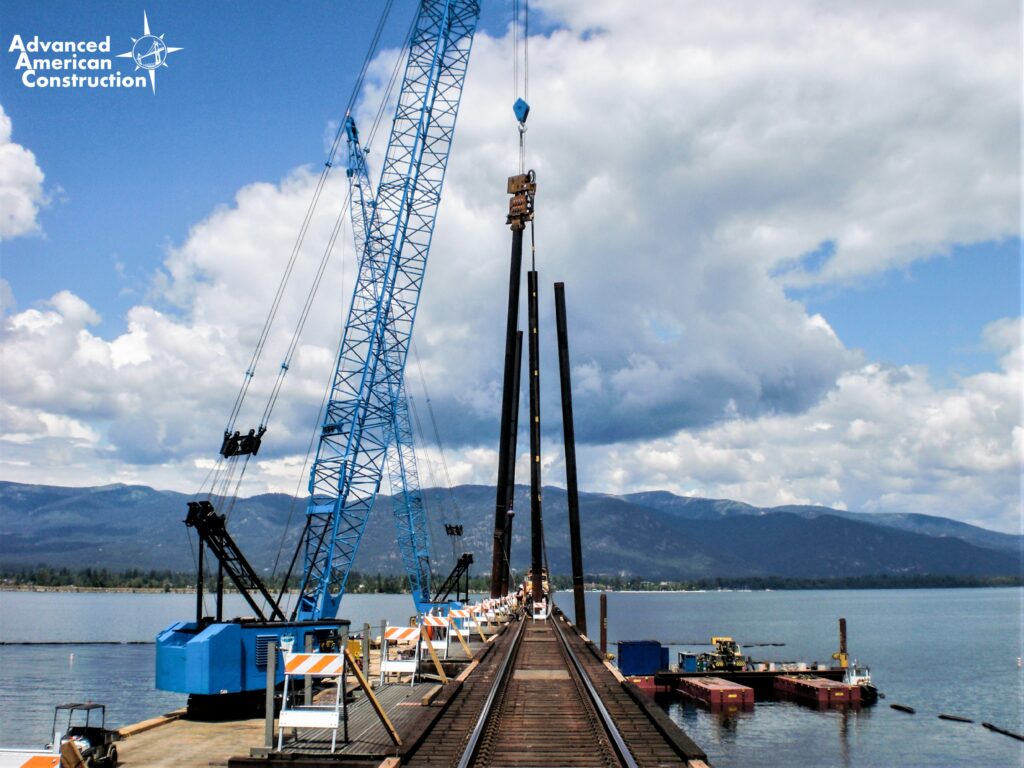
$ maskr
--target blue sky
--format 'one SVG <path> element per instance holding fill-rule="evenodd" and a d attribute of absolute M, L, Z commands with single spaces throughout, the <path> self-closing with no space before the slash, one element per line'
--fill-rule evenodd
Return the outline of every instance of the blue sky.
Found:
<path fill-rule="evenodd" d="M 1017 526 L 1019 387 L 1014 367 L 1022 282 L 1019 231 L 1019 8 L 997 2 L 989 14 L 955 1 L 942 15 L 878 2 L 857 6 L 796 0 L 784 16 L 725 1 L 715 13 L 702 3 L 651 2 L 641 14 L 610 1 L 533 2 L 529 155 L 541 179 L 539 229 L 548 276 L 567 280 L 575 314 L 579 425 L 590 490 L 664 489 L 759 503 L 831 503 L 857 510 L 932 511 L 1007 529 Z M 202 420 L 218 423 L 382 7 L 377 2 L 0 2 L 0 99 L 24 171 L 25 151 L 44 178 L 28 226 L 0 242 L 0 274 L 17 304 L 8 308 L 0 478 L 83 483 L 87 477 L 185 487 L 202 473 L 204 440 L 179 414 L 202 413 Z M 458 481 L 489 482 L 500 356 L 487 353 L 501 336 L 500 303 L 492 299 L 504 290 L 503 178 L 515 168 L 510 3 L 484 2 L 416 337 Z M 115 55 L 142 33 L 143 11 L 153 32 L 180 49 L 157 74 L 157 90 L 25 89 L 8 50 L 12 38 L 111 39 Z M 309 409 L 337 330 L 338 296 L 322 298 L 303 366 L 297 366 Z M 266 458 L 268 481 L 251 489 L 295 487 L 298 428 Z M 399 45 L 416 4 L 397 0 L 382 47 Z M 177 377 L 178 365 L 196 367 L 199 378 L 232 381 L 220 389 Z M 552 478 L 558 478 L 556 420 L 548 421 Z M 163 437 L 145 446 L 133 438 L 148 423 Z M 332 217 L 345 192 L 340 179 L 328 190 Z M 201 376 L 203 351 L 222 369 Z M 374 88 L 388 67 L 380 60 L 370 74 Z M 908 438 L 909 421 L 929 428 Z M 360 101 L 357 118 L 375 105 Z M 933 41 L 956 38 L 948 50 Z"/>
<path fill-rule="evenodd" d="M 48 297 L 70 283 L 104 315 L 104 330 L 117 330 L 126 311 L 162 260 L 166 244 L 184 240 L 189 227 L 218 205 L 229 202 L 239 187 L 257 180 L 277 180 L 301 164 L 317 166 L 324 161 L 326 127 L 341 116 L 379 16 L 377 3 L 306 2 L 286 5 L 274 2 L 224 3 L 100 2 L 0 3 L 4 52 L 0 83 L 4 108 L 14 124 L 14 138 L 30 146 L 46 173 L 53 201 L 39 216 L 45 237 L 19 239 L 5 244 L 3 275 L 23 302 Z M 117 54 L 131 48 L 131 38 L 141 36 L 144 10 L 155 34 L 164 34 L 167 44 L 185 49 L 169 58 L 168 68 L 157 73 L 158 94 L 80 89 L 27 90 L 13 67 L 18 54 L 6 52 L 13 34 L 44 39 L 100 39 L 109 34 Z M 398 0 L 383 38 L 383 48 L 400 45 L 416 4 Z M 512 13 L 493 3 L 482 24 L 502 26 Z M 123 278 L 115 269 L 115 261 L 126 265 Z M 119 62 L 126 74 L 134 69 L 126 62 Z"/>
<path fill-rule="evenodd" d="M 4 66 L 0 70 L 2 102 L 14 125 L 14 140 L 28 143 L 46 172 L 53 201 L 39 216 L 45 236 L 6 242 L 3 272 L 21 306 L 48 297 L 69 284 L 102 314 L 104 332 L 123 329 L 123 314 L 144 291 L 168 244 L 182 242 L 191 226 L 248 182 L 280 179 L 296 166 L 322 164 L 328 124 L 339 119 L 377 20 L 377 3 L 300 2 L 285 7 L 275 2 L 229 3 L 132 2 L 31 4 L 7 1 L 3 7 Z M 844 342 L 886 362 L 926 364 L 940 380 L 981 371 L 993 358 L 976 344 L 981 330 L 989 322 L 1018 313 L 1020 305 L 1020 239 L 959 246 L 951 254 L 850 284 L 790 293 L 827 318 Z M 158 93 L 24 89 L 13 66 L 17 54 L 6 52 L 12 33 L 54 39 L 100 39 L 108 33 L 120 53 L 141 33 L 141 11 L 147 11 L 153 31 L 183 49 L 158 76 Z M 398 1 L 384 36 L 384 47 L 398 46 L 415 4 Z M 481 28 L 501 35 L 511 18 L 510 3 L 484 3 Z"/>
<path fill-rule="evenodd" d="M 891 270 L 856 283 L 835 287 L 791 291 L 791 295 L 803 302 L 809 310 L 823 315 L 846 345 L 864 350 L 868 358 L 896 364 L 927 365 L 939 382 L 947 383 L 956 376 L 967 376 L 992 367 L 993 353 L 978 343 L 982 328 L 996 320 L 1021 313 L 1021 243 L 1018 237 L 1003 241 L 956 247 L 950 253 L 900 269 Z"/>

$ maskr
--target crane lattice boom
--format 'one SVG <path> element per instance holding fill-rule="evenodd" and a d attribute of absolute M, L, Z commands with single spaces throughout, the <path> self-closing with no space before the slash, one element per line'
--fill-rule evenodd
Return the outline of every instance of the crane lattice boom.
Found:
<path fill-rule="evenodd" d="M 391 443 L 386 458 L 392 496 L 392 511 L 396 526 L 396 538 L 405 569 L 409 579 L 410 589 L 418 608 L 424 608 L 431 596 L 431 584 L 429 531 L 415 453 L 411 420 L 403 375 L 399 391 L 393 397 L 394 408 Z M 364 152 L 354 120 L 348 117 L 345 126 L 348 145 L 351 217 L 356 254 L 365 254 L 375 203 Z"/>
<path fill-rule="evenodd" d="M 309 523 L 305 544 L 305 566 L 297 610 L 298 619 L 316 619 L 335 616 L 370 512 L 378 492 L 387 453 L 394 436 L 396 404 L 401 395 L 403 372 L 418 302 L 479 9 L 477 0 L 423 0 L 414 27 L 397 107 L 370 222 L 369 235 L 360 264 L 310 481 Z"/>

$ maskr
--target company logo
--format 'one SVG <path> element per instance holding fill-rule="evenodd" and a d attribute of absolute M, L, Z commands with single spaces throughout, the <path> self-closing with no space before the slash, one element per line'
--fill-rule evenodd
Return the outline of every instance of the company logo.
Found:
<path fill-rule="evenodd" d="M 140 69 L 147 70 L 152 89 L 155 94 L 155 73 L 158 68 L 167 66 L 167 57 L 173 53 L 184 49 L 177 47 L 170 47 L 165 44 L 163 34 L 156 36 L 151 33 L 147 15 L 144 10 L 143 35 L 139 38 L 132 38 L 133 44 L 132 50 L 118 55 L 117 58 L 132 58 L 136 65 L 136 72 Z"/>
<path fill-rule="evenodd" d="M 14 69 L 20 72 L 23 86 L 29 88 L 52 89 L 60 88 L 117 89 L 150 87 L 155 95 L 156 70 L 167 65 L 169 54 L 184 50 L 180 47 L 171 47 L 165 42 L 164 35 L 152 35 L 147 14 L 143 12 L 143 35 L 132 39 L 132 50 L 110 57 L 111 39 L 109 35 L 97 40 L 42 40 L 36 35 L 27 40 L 17 33 L 12 38 L 7 52 L 18 54 Z M 146 75 L 125 74 L 114 69 L 113 58 L 131 58 L 135 64 L 135 72 L 145 71 Z M 49 74 L 55 71 L 62 74 Z"/>

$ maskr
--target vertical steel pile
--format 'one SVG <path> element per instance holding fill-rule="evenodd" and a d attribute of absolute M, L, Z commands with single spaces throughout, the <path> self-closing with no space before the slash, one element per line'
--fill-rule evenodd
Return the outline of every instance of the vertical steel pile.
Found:
<path fill-rule="evenodd" d="M 532 552 L 531 562 L 532 576 L 532 595 L 535 605 L 539 605 L 544 598 L 543 589 L 543 532 L 541 498 L 541 446 L 539 356 L 538 307 L 538 273 L 532 269 L 528 274 L 528 338 L 530 433 L 530 481 L 531 534 Z"/>
<path fill-rule="evenodd" d="M 513 382 L 513 404 L 509 427 L 509 443 L 507 469 L 507 485 L 506 520 L 503 538 L 504 556 L 501 580 L 500 595 L 506 595 L 510 592 L 511 549 L 514 517 L 515 471 L 518 430 L 518 415 L 520 411 L 520 392 L 523 332 L 517 330 L 516 339 L 514 375 Z"/>
<path fill-rule="evenodd" d="M 509 509 L 514 488 L 514 475 L 516 428 L 518 416 L 517 356 L 517 342 L 522 260 L 523 234 L 526 224 L 533 216 L 533 197 L 536 187 L 533 171 L 508 178 L 507 192 L 511 195 L 507 220 L 512 232 L 512 240 L 505 350 L 501 420 L 500 425 L 498 470 L 493 541 L 492 548 L 491 598 L 499 597 L 508 590 L 508 574 L 507 549 L 510 545 L 511 535 L 506 533 Z"/>
<path fill-rule="evenodd" d="M 500 428 L 498 469 L 491 579 L 491 598 L 501 597 L 502 572 L 504 568 L 504 543 L 509 491 L 508 472 L 510 445 L 510 422 L 518 416 L 513 413 L 513 394 L 515 363 L 515 352 L 521 279 L 523 228 L 513 225 L 505 351 L 502 401 Z"/>
<path fill-rule="evenodd" d="M 583 634 L 587 633 L 586 611 L 584 596 L 584 580 L 582 558 L 573 412 L 572 403 L 569 352 L 564 283 L 558 281 L 554 286 L 561 396 L 568 510 L 575 617 L 575 623 Z"/>

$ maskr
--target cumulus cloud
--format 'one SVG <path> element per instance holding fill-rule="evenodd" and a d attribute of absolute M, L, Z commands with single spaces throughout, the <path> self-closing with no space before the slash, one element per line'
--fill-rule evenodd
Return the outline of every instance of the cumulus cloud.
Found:
<path fill-rule="evenodd" d="M 845 373 L 825 399 L 801 414 L 733 420 L 701 430 L 678 433 L 667 439 L 587 449 L 585 462 L 592 484 L 617 493 L 655 486 L 688 495 L 741 499 L 759 505 L 810 503 L 867 511 L 894 511 L 939 514 L 1014 532 L 1020 526 L 1019 479 L 1024 463 L 1021 450 L 1022 322 L 1017 318 L 998 321 L 986 327 L 984 337 L 1000 357 L 999 370 L 966 377 L 955 388 L 935 389 L 929 382 L 927 372 L 920 367 L 868 365 Z"/>
<path fill-rule="evenodd" d="M 827 321 L 787 295 L 787 287 L 849 281 L 948 251 L 952 245 L 1012 237 L 1017 225 L 1018 8 L 1010 4 L 971 5 L 791 3 L 783 10 L 740 3 L 645 2 L 642 13 L 610 0 L 540 4 L 548 32 L 531 40 L 529 163 L 538 171 L 537 255 L 542 284 L 543 384 L 549 478 L 560 474 L 551 282 L 566 280 L 581 463 L 586 488 L 614 492 L 659 487 L 762 503 L 807 501 L 865 509 L 927 510 L 1008 527 L 1022 440 L 1013 361 L 1013 321 L 989 326 L 984 339 L 1003 356 L 1000 369 L 936 390 L 923 369 L 877 366 L 844 346 Z M 18 312 L 7 298 L 2 353 L 10 435 L 1 459 L 23 479 L 72 482 L 126 480 L 193 489 L 204 474 L 317 180 L 304 168 L 277 183 L 254 182 L 190 229 L 187 238 L 171 247 L 146 301 L 128 311 L 122 333 L 101 335 L 97 310 L 67 290 Z M 491 482 L 494 474 L 509 244 L 504 178 L 517 168 L 509 86 L 511 38 L 480 35 L 476 41 L 418 318 L 409 389 L 419 394 L 421 371 L 447 445 L 452 481 Z M 343 231 L 295 359 L 249 490 L 292 490 L 334 357 L 354 271 L 349 232 Z M 242 422 L 255 426 L 345 193 L 344 174 L 336 173 L 326 189 L 255 378 Z M 394 51 L 372 66 L 370 87 L 356 118 L 367 133 Z M 55 461 L 54 439 L 61 432 L 75 436 Z M 379 170 L 380 152 L 370 153 L 371 171 Z"/>
<path fill-rule="evenodd" d="M 847 279 L 934 255 L 957 243 L 1003 237 L 1016 231 L 1018 218 L 1020 63 L 1018 3 L 950 2 L 937 7 L 921 3 L 788 2 L 785 9 L 748 3 L 648 2 L 641 11 L 607 0 L 543 3 L 545 10 L 564 26 L 533 49 L 535 106 L 539 120 L 573 124 L 560 138 L 602 144 L 601 170 L 583 162 L 570 170 L 575 155 L 566 144 L 545 152 L 545 138 L 537 136 L 536 149 L 582 192 L 603 173 L 619 189 L 705 239 L 719 257 L 737 257 L 783 271 L 793 284 Z M 821 249 L 826 257 L 809 266 L 800 257 Z"/>
<path fill-rule="evenodd" d="M 234 204 L 217 210 L 193 228 L 183 246 L 171 250 L 153 289 L 154 297 L 182 308 L 180 313 L 159 311 L 150 305 L 138 305 L 128 310 L 125 331 L 109 339 L 93 331 L 103 318 L 89 304 L 69 291 L 62 291 L 41 304 L 7 316 L 3 334 L 4 394 L 9 403 L 103 425 L 107 451 L 126 464 L 173 464 L 215 454 L 228 413 L 275 289 L 276 279 L 283 270 L 314 182 L 302 169 L 279 185 L 255 184 L 240 190 Z M 299 348 L 292 365 L 295 384 L 278 412 L 271 453 L 304 449 L 331 363 L 340 325 L 342 257 L 324 279 L 324 290 L 334 314 L 329 323 L 312 327 L 309 340 Z M 296 321 L 305 287 L 297 281 L 285 294 L 281 316 L 267 343 L 267 353 L 252 382 L 250 405 L 241 416 L 257 424 Z M 309 233 L 310 248 L 321 252 L 326 245 L 325 218 L 319 218 Z M 308 257 L 299 266 L 309 271 Z"/>
<path fill-rule="evenodd" d="M 23 146 L 12 141 L 12 122 L 0 104 L 0 241 L 38 231 L 37 213 L 45 201 L 43 189 L 44 174 L 37 165 L 35 155 Z"/>
<path fill-rule="evenodd" d="M 711 423 L 730 413 L 800 412 L 826 394 L 841 374 L 862 364 L 835 337 L 824 318 L 808 318 L 802 306 L 787 299 L 785 288 L 816 282 L 842 282 L 945 252 L 954 243 L 1005 238 L 1016 233 L 1018 205 L 1016 7 L 1007 3 L 980 14 L 968 3 L 934 12 L 922 5 L 790 3 L 785 13 L 746 4 L 645 3 L 642 13 L 615 2 L 544 3 L 554 31 L 531 41 L 529 162 L 539 174 L 537 237 L 543 292 L 541 327 L 551 329 L 550 280 L 567 279 L 574 360 L 588 371 L 589 396 L 581 402 L 581 440 L 601 442 L 621 436 L 642 437 Z M 475 47 L 422 313 L 421 339 L 447 372 L 452 391 L 442 405 L 470 439 L 494 419 L 500 355 L 481 356 L 481 348 L 500 347 L 508 233 L 500 228 L 505 206 L 501 180 L 516 166 L 507 77 L 510 41 L 483 37 Z M 453 297 L 450 286 L 479 287 Z M 474 320 L 482 331 L 465 332 Z"/>
<path fill-rule="evenodd" d="M 933 513 L 1011 532 L 1020 532 L 1019 479 L 1024 466 L 1024 429 L 1021 425 L 1021 393 L 1024 389 L 1024 320 L 1007 318 L 986 326 L 982 339 L 999 357 L 998 369 L 964 378 L 955 387 L 935 388 L 923 367 L 867 364 L 843 374 L 827 397 L 802 413 L 730 419 L 704 429 L 682 430 L 666 438 L 614 442 L 579 447 L 580 484 L 588 490 L 617 494 L 657 488 L 692 496 L 739 499 L 756 505 L 817 504 L 860 511 Z M 456 452 L 463 482 L 490 482 L 496 460 L 494 452 Z M 545 482 L 561 486 L 564 473 L 562 446 L 551 439 L 543 446 Z M 518 477 L 529 477 L 528 453 L 521 453 L 517 467 Z M 426 459 L 436 464 L 439 458 L 432 454 Z"/>

